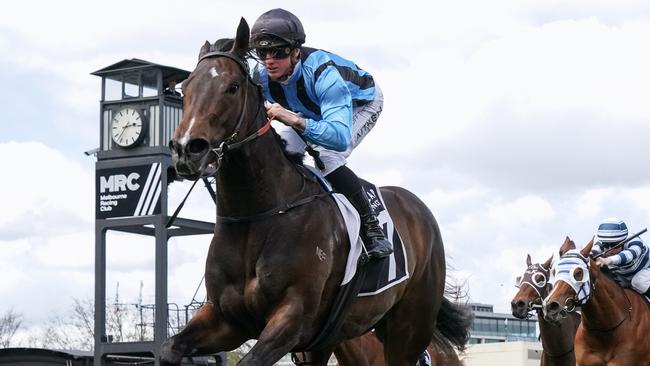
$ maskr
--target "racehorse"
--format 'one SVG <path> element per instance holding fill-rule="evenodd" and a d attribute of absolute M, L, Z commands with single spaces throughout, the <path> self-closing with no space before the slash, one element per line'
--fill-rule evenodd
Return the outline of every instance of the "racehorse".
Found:
<path fill-rule="evenodd" d="M 341 329 L 318 348 L 307 348 L 326 322 L 343 279 L 345 262 L 350 245 L 347 232 L 337 205 L 314 178 L 303 169 L 289 160 L 267 117 L 260 87 L 250 78 L 247 61 L 249 26 L 242 17 L 231 50 L 206 42 L 201 49 L 197 66 L 183 84 L 183 117 L 170 144 L 176 171 L 183 178 L 194 180 L 217 170 L 217 222 L 206 260 L 205 281 L 208 301 L 196 314 L 182 331 L 166 340 L 160 350 L 159 358 L 162 365 L 178 365 L 184 355 L 205 354 L 234 349 L 249 339 L 258 340 L 238 365 L 272 365 L 290 351 L 311 351 L 315 365 L 325 365 L 334 347 L 343 340 L 356 337 L 374 328 L 384 343 L 386 363 L 391 366 L 412 366 L 427 347 L 434 333 L 445 286 L 445 255 L 439 227 L 428 207 L 412 193 L 400 187 L 382 187 L 381 193 L 404 244 L 408 262 L 409 279 L 374 296 L 355 298 L 349 307 Z"/>
<path fill-rule="evenodd" d="M 512 315 L 521 319 L 527 319 L 533 311 L 536 312 L 540 329 L 540 336 L 543 347 L 543 352 L 541 362 L 541 366 L 575 366 L 574 338 L 581 319 L 580 313 L 575 312 L 571 313 L 558 324 L 552 323 L 544 319 L 542 308 L 542 301 L 547 297 L 551 287 L 550 274 L 553 255 L 543 264 L 537 263 L 533 264 L 530 255 L 527 255 L 526 262 L 527 268 L 517 283 L 519 290 L 511 302 Z M 567 236 L 558 254 L 562 255 L 571 249 L 575 249 L 575 243 Z"/>
<path fill-rule="evenodd" d="M 460 361 L 453 348 L 463 351 L 469 336 L 469 330 L 472 321 L 472 317 L 469 308 L 452 302 L 445 298 L 442 303 L 437 322 L 437 327 L 432 340 L 427 349 L 428 354 L 422 354 L 416 366 L 433 365 L 431 366 L 460 366 Z M 369 332 L 360 337 L 343 341 L 333 350 L 339 366 L 385 366 L 383 345 L 374 332 Z M 294 361 L 304 361 L 301 355 L 295 355 Z M 449 286 L 448 291 L 456 290 L 456 286 Z M 425 359 L 428 355 L 429 361 Z"/>
<path fill-rule="evenodd" d="M 593 238 L 582 250 L 572 250 L 562 256 L 555 265 L 555 282 L 553 288 L 543 304 L 544 317 L 550 321 L 559 322 L 568 314 L 582 308 L 582 321 L 575 338 L 576 364 L 582 366 L 639 366 L 650 365 L 650 319 L 647 304 L 636 291 L 622 288 L 602 272 L 589 256 L 593 243 Z"/>

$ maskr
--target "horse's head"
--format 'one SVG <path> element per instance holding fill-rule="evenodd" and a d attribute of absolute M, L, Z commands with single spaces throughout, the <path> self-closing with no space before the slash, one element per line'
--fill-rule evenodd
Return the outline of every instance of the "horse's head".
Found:
<path fill-rule="evenodd" d="M 517 277 L 516 282 L 516 286 L 520 289 L 511 301 L 511 308 L 513 316 L 522 319 L 527 318 L 532 310 L 541 308 L 542 301 L 548 295 L 549 277 L 552 257 L 548 259 L 545 263 L 532 263 L 530 255 L 527 255 L 526 263 L 527 267 L 522 276 Z"/>
<path fill-rule="evenodd" d="M 197 66 L 183 84 L 184 101 L 183 106 L 183 117 L 170 142 L 170 147 L 178 175 L 188 179 L 195 179 L 207 173 L 208 167 L 218 168 L 219 160 L 229 145 L 242 140 L 254 121 L 261 111 L 257 88 L 249 78 L 248 67 L 245 57 L 248 51 L 249 27 L 242 17 L 234 40 L 226 39 L 219 40 L 212 45 L 206 41 L 200 50 Z"/>
<path fill-rule="evenodd" d="M 589 255 L 593 242 L 593 238 L 582 250 L 572 249 L 563 254 L 553 267 L 554 277 L 553 287 L 550 293 L 543 303 L 543 309 L 545 320 L 553 322 L 558 322 L 567 317 L 568 313 L 574 311 L 579 307 L 585 304 L 590 298 L 593 288 L 593 283 L 592 279 L 597 273 L 596 267 Z"/>

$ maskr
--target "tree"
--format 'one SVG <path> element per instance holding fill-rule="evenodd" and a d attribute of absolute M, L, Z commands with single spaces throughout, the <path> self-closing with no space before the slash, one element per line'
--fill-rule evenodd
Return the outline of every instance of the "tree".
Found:
<path fill-rule="evenodd" d="M 70 350 L 93 350 L 95 337 L 94 328 L 94 301 L 90 299 L 81 299 L 73 298 L 73 303 L 70 309 L 65 313 L 52 316 L 41 330 L 27 338 L 27 346 Z M 106 303 L 106 334 L 110 337 L 112 342 L 124 342 L 147 341 L 153 341 L 154 305 L 142 305 L 142 295 L 140 295 L 137 303 L 121 303 L 119 295 L 119 283 L 117 283 L 114 301 Z"/>
<path fill-rule="evenodd" d="M 12 339 L 16 333 L 20 328 L 22 324 L 23 319 L 22 314 L 16 313 L 13 309 L 9 309 L 5 314 L 0 317 L 0 348 L 6 348 L 11 346 Z"/>
<path fill-rule="evenodd" d="M 30 335 L 27 340 L 27 345 L 31 347 L 35 347 L 68 350 L 92 350 L 94 343 L 94 304 L 92 300 L 88 299 L 83 300 L 77 299 L 73 299 L 73 304 L 69 311 L 64 314 L 55 314 L 45 323 L 44 327 L 37 332 Z"/>

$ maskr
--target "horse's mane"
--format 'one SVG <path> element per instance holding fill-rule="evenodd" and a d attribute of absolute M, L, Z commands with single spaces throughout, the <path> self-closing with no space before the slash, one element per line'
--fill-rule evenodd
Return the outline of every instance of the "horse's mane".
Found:
<path fill-rule="evenodd" d="M 282 139 L 280 135 L 272 128 L 270 128 L 277 142 L 281 146 L 285 156 L 288 160 L 295 164 L 303 166 L 304 153 L 289 152 L 286 148 L 287 144 L 286 140 Z M 221 38 L 216 41 L 211 45 L 210 50 L 212 52 L 227 52 L 231 51 L 234 45 L 234 38 Z M 241 60 L 245 63 L 247 62 L 247 58 L 252 58 L 249 51 L 247 53 L 249 57 L 244 58 Z"/>

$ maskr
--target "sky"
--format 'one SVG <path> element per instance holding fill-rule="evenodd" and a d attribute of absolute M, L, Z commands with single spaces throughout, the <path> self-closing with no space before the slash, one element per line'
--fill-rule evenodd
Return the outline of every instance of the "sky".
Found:
<path fill-rule="evenodd" d="M 650 224 L 650 172 L 646 161 L 650 154 L 650 49 L 650 3 L 642 1 L 542 1 L 520 0 L 399 2 L 384 0 L 366 2 L 334 0 L 326 2 L 277 1 L 272 5 L 290 10 L 302 20 L 307 34 L 306 45 L 339 53 L 371 73 L 384 92 L 385 106 L 378 123 L 349 159 L 349 166 L 361 176 L 379 185 L 400 185 L 414 192 L 429 206 L 441 228 L 451 280 L 464 285 L 472 302 L 493 304 L 496 311 L 509 312 L 509 302 L 515 292 L 514 278 L 522 273 L 528 252 L 536 263 L 545 260 L 569 235 L 580 246 L 587 243 L 601 220 L 612 215 L 625 220 L 633 233 Z M 233 36 L 241 16 L 251 23 L 270 6 L 267 1 L 78 1 L 40 2 L 29 0 L 7 5 L 0 14 L 0 165 L 3 169 L 0 190 L 0 315 L 11 308 L 24 315 L 24 327 L 35 327 L 71 307 L 73 299 L 92 298 L 94 281 L 94 160 L 82 153 L 99 145 L 100 78 L 89 74 L 123 59 L 137 58 L 192 71 L 202 42 Z M 112 297 L 119 290 L 120 300 L 135 302 L 141 290 L 144 302 L 153 302 L 153 241 L 127 235 L 109 234 L 107 294 Z M 170 243 L 169 285 L 170 302 L 189 303 L 200 283 L 210 236 L 174 239 Z M 213 222 L 215 210 L 206 191 L 194 191 L 181 216 Z M 174 209 L 188 187 L 176 182 L 170 186 L 170 210 Z"/>

